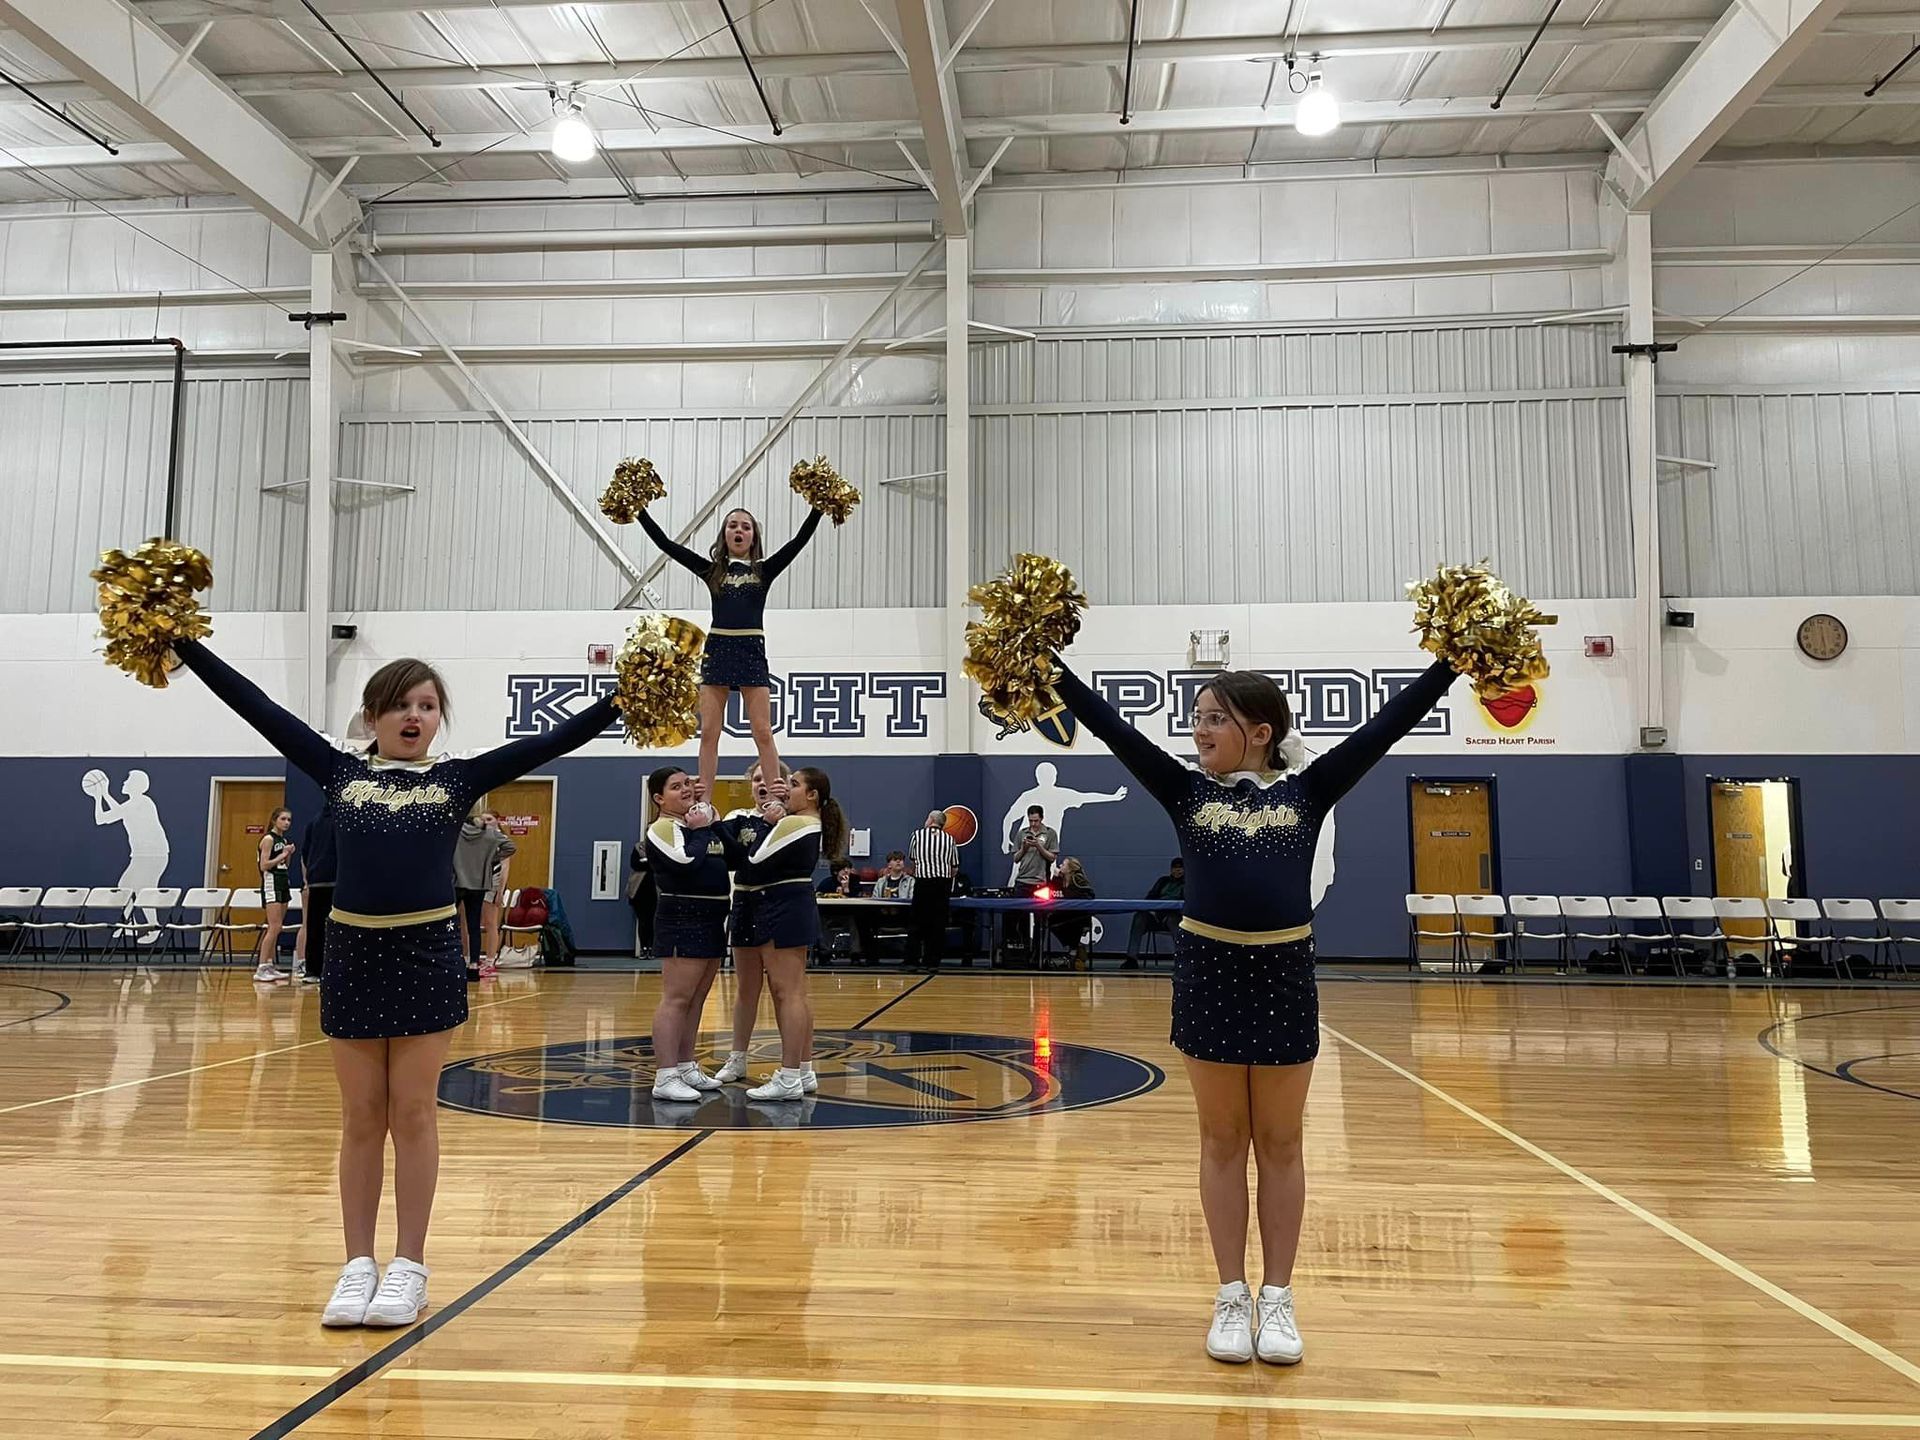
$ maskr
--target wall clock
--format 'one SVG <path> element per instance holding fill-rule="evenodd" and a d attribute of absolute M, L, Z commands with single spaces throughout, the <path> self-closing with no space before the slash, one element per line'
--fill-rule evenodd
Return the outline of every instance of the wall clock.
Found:
<path fill-rule="evenodd" d="M 1802 652 L 1810 658 L 1820 661 L 1831 661 L 1838 658 L 1846 649 L 1849 641 L 1848 632 L 1842 621 L 1830 614 L 1821 613 L 1810 616 L 1801 622 L 1796 635 L 1797 642 Z"/>

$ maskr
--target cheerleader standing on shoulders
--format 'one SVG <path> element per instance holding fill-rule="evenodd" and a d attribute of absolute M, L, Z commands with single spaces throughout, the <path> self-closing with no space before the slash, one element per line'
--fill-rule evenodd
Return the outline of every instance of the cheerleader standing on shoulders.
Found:
<path fill-rule="evenodd" d="M 437 1085 L 454 1029 L 469 1013 L 454 902 L 454 850 L 469 809 L 487 792 L 599 737 L 618 717 L 611 697 L 601 699 L 551 731 L 469 757 L 428 754 L 448 712 L 446 688 L 434 668 L 417 658 L 392 661 L 370 677 L 362 696 L 362 714 L 375 739 L 367 749 L 342 749 L 301 722 L 196 641 L 181 640 L 172 649 L 208 688 L 325 792 L 334 817 L 338 864 L 321 993 L 321 1029 L 329 1039 L 343 1106 L 339 1185 L 347 1260 L 321 1320 L 325 1326 L 413 1324 L 428 1304 L 425 1246 L 438 1172 Z M 388 1135 L 395 1152 L 396 1254 L 381 1278 L 373 1257 Z"/>
<path fill-rule="evenodd" d="M 830 778 L 821 769 L 805 767 L 793 772 L 786 801 L 769 800 L 770 829 L 761 821 L 740 821 L 736 832 L 744 846 L 750 832 L 758 834 L 737 874 L 731 939 L 737 961 L 746 952 L 762 968 L 771 987 L 781 1042 L 781 1065 L 767 1082 L 746 1092 L 755 1101 L 799 1100 L 818 1086 L 812 1075 L 813 1018 L 807 986 L 806 963 L 821 930 L 812 879 L 823 849 L 832 857 L 844 855 L 848 829 L 841 807 L 832 799 Z M 717 1079 L 745 1063 L 736 1009 L 735 1052 Z"/>
<path fill-rule="evenodd" d="M 728 692 L 740 691 L 762 769 L 771 774 L 780 766 L 772 734 L 770 703 L 771 680 L 765 644 L 764 614 L 769 588 L 800 554 L 818 529 L 824 512 L 812 508 L 797 534 L 770 557 L 763 557 L 762 535 L 756 518 L 743 508 L 729 511 L 706 557 L 674 542 L 644 508 L 637 511 L 638 522 L 663 553 L 706 583 L 712 597 L 712 618 L 701 672 L 698 786 L 701 801 L 712 795 Z"/>
<path fill-rule="evenodd" d="M 688 817 L 698 801 L 694 780 L 677 766 L 655 769 L 647 784 L 658 815 L 645 834 L 649 861 L 657 892 L 653 946 L 662 966 L 662 997 L 654 1018 L 652 1038 L 657 1073 L 651 1094 L 657 1100 L 693 1103 L 722 1083 L 702 1070 L 694 1058 L 696 1027 L 726 950 L 730 873 L 746 856 L 729 825 Z"/>

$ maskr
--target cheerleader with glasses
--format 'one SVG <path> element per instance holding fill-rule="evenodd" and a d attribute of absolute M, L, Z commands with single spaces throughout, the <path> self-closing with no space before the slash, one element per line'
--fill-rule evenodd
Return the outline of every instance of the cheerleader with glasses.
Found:
<path fill-rule="evenodd" d="M 1200 1192 L 1220 1282 L 1206 1349 L 1218 1361 L 1295 1364 L 1303 1355 L 1291 1284 L 1306 1199 L 1301 1120 L 1320 1040 L 1310 886 L 1317 836 L 1332 807 L 1441 701 L 1461 670 L 1479 675 L 1495 641 L 1513 652 L 1506 674 L 1546 672 L 1532 624 L 1548 621 L 1478 567 L 1449 571 L 1425 585 L 1418 621 L 1439 660 L 1399 691 L 1352 735 L 1307 765 L 1283 691 L 1268 675 L 1252 671 L 1219 673 L 1194 698 L 1191 729 L 1199 764 L 1185 763 L 1155 746 L 1053 654 L 1077 629 L 1080 597 L 1063 568 L 1041 556 L 1021 556 L 1012 579 L 975 590 L 989 621 L 970 630 L 969 671 L 991 687 L 1019 672 L 1058 670 L 1050 689 L 1167 811 L 1178 837 L 1187 882 L 1176 941 L 1170 1042 L 1182 1053 L 1196 1103 L 1201 1137 Z M 1256 1166 L 1264 1284 L 1255 1295 L 1246 1281 L 1249 1150 Z M 1050 630 L 1036 624 L 1024 595 L 1067 619 Z M 1454 605 L 1480 628 L 1455 620 Z"/>

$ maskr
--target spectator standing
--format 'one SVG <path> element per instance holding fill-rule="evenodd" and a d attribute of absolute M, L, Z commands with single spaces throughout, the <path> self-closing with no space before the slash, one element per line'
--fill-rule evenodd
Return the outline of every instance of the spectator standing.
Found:
<path fill-rule="evenodd" d="M 1059 852 L 1058 831 L 1046 825 L 1043 808 L 1035 804 L 1027 810 L 1027 823 L 1024 829 L 1016 829 L 1009 838 L 1008 847 L 1013 855 L 1015 867 L 1015 893 L 1022 898 L 1031 898 L 1037 890 L 1048 883 Z M 1037 951 L 1035 933 L 1029 916 L 1024 933 L 1030 951 Z"/>

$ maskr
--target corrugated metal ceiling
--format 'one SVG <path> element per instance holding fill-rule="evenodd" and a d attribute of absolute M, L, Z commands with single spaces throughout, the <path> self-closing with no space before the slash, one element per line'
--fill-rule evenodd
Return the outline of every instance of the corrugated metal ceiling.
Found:
<path fill-rule="evenodd" d="M 1281 49 L 1288 16 L 1310 37 L 1392 30 L 1431 32 L 1443 43 L 1472 27 L 1536 25 L 1549 0 L 1143 0 L 1131 103 L 1142 116 L 1240 110 L 1174 134 L 1119 126 L 1121 67 L 1052 53 L 1061 47 L 1104 45 L 1110 58 L 1126 41 L 1127 5 L 999 1 L 970 37 L 955 79 L 961 113 L 991 132 L 995 122 L 1059 116 L 1102 116 L 1096 132 L 1016 140 L 999 162 L 999 174 L 1595 151 L 1600 142 L 1583 106 L 1562 114 L 1498 114 L 1470 102 L 1459 121 L 1348 125 L 1326 139 L 1306 140 L 1286 125 L 1248 125 L 1247 113 L 1287 110 L 1286 70 L 1266 59 L 1154 59 L 1154 42 L 1243 37 L 1252 51 Z M 710 137 L 708 127 L 760 129 L 766 116 L 723 25 L 719 0 L 567 4 L 448 2 L 450 9 L 402 9 L 403 0 L 315 0 L 370 63 L 392 78 L 421 120 L 440 134 L 494 138 L 544 130 L 552 116 L 541 78 L 568 79 L 564 67 L 590 65 L 638 75 L 663 58 L 711 61 L 697 73 L 586 87 L 588 116 L 602 128 Z M 272 124 L 337 168 L 341 153 L 365 142 L 417 143 L 418 132 L 301 6 L 246 0 L 139 0 L 183 42 L 204 18 L 215 20 L 196 60 L 237 87 Z M 896 127 L 919 149 L 912 88 L 881 26 L 897 23 L 888 0 L 729 0 L 748 51 L 765 60 L 767 96 L 783 125 L 861 124 Z M 1562 5 L 1555 33 L 1528 58 L 1513 88 L 1514 97 L 1617 96 L 1621 129 L 1686 59 L 1687 43 L 1646 37 L 1566 44 L 1567 30 L 1653 21 L 1665 29 L 1709 26 L 1733 0 L 1576 0 Z M 1320 66 L 1342 100 L 1399 104 L 1488 97 L 1508 78 L 1522 45 L 1416 50 L 1417 35 L 1396 53 L 1331 53 Z M 854 166 L 901 175 L 907 167 L 890 134 L 857 141 L 804 139 L 788 147 L 645 149 L 618 155 L 630 177 L 793 175 Z M 1766 106 L 1749 112 L 1727 138 L 1728 145 L 1908 145 L 1920 138 L 1920 74 L 1904 85 L 1912 105 Z M 424 184 L 434 170 L 457 182 L 607 180 L 598 162 L 574 176 L 543 153 L 364 155 L 353 176 L 356 185 Z M 46 199 L 56 187 L 93 197 L 208 193 L 215 182 L 189 164 L 60 168 L 42 178 L 0 159 L 0 201 Z M 1862 89 L 1912 44 L 1905 33 L 1824 35 L 1783 83 Z M 0 107 L 0 147 L 63 147 L 80 138 L 12 94 Z M 0 34 L 0 65 L 31 83 L 66 80 L 58 67 L 17 36 Z M 146 140 L 130 117 L 65 85 L 75 116 L 117 139 Z M 942 0 L 949 36 L 966 30 L 982 0 Z M 983 166 L 1000 143 L 995 132 L 971 140 L 969 161 Z M 1847 15 L 1909 14 L 1920 33 L 1920 8 L 1864 4 Z"/>

